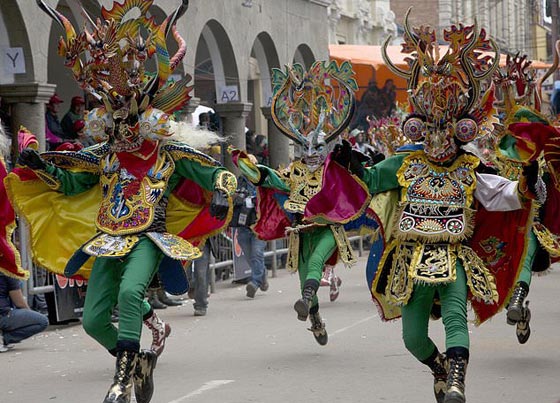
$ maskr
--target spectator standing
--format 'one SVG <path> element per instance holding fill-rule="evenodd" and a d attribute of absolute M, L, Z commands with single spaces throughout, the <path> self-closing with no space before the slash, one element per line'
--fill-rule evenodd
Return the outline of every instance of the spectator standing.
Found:
<path fill-rule="evenodd" d="M 189 281 L 189 297 L 193 299 L 194 316 L 206 316 L 208 305 L 208 288 L 210 280 L 210 256 L 212 252 L 211 242 L 213 242 L 213 238 L 209 238 L 206 242 L 203 247 L 200 248 L 203 254 L 201 257 L 193 261 L 187 272 L 187 277 Z"/>
<path fill-rule="evenodd" d="M 368 83 L 368 87 L 362 96 L 354 118 L 355 119 L 351 125 L 350 129 L 354 129 L 357 128 L 365 131 L 369 125 L 367 119 L 368 116 L 380 117 L 381 112 L 380 108 L 381 98 L 381 92 L 377 85 L 377 81 L 375 79 L 371 79 Z"/>
<path fill-rule="evenodd" d="M 65 136 L 58 117 L 58 112 L 59 104 L 64 102 L 56 93 L 50 98 L 46 108 L 46 115 L 45 113 L 46 121 L 46 139 L 49 150 L 54 150 L 62 143 Z"/>
<path fill-rule="evenodd" d="M 13 345 L 21 341 L 45 330 L 48 325 L 48 321 L 47 317 L 30 309 L 22 293 L 20 280 L 14 279 L 0 273 L 0 329 L 2 333 L 3 342 L 0 346 L 0 352 L 5 352 L 11 349 Z"/>
<path fill-rule="evenodd" d="M 264 258 L 264 251 L 266 246 L 266 242 L 258 238 L 250 226 L 256 222 L 256 189 L 254 185 L 243 176 L 238 177 L 238 187 L 234 203 L 234 215 L 232 221 L 232 226 L 237 226 L 238 241 L 251 268 L 251 278 L 246 287 L 246 296 L 250 298 L 254 298 L 257 290 L 267 291 L 269 287 L 267 279 L 267 273 Z"/>
<path fill-rule="evenodd" d="M 393 79 L 387 79 L 384 85 L 380 91 L 380 97 L 382 106 L 380 114 L 381 117 L 386 117 L 391 115 L 394 111 L 396 107 L 396 87 Z"/>
<path fill-rule="evenodd" d="M 71 99 L 71 105 L 69 110 L 63 117 L 61 122 L 61 126 L 64 134 L 64 138 L 68 140 L 76 140 L 79 136 L 74 126 L 75 122 L 79 120 L 83 120 L 84 116 L 84 108 L 85 102 L 83 98 L 79 96 L 76 96 Z"/>

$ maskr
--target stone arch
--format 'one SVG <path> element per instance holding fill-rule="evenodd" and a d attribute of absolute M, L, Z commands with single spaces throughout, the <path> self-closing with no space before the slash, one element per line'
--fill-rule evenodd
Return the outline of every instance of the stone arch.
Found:
<path fill-rule="evenodd" d="M 316 59 L 311 48 L 307 44 L 303 43 L 298 46 L 294 54 L 293 63 L 298 63 L 304 66 L 306 70 L 310 68 L 313 63 Z"/>
<path fill-rule="evenodd" d="M 272 95 L 272 86 L 271 82 L 272 68 L 280 68 L 279 56 L 274 42 L 269 33 L 265 32 L 261 32 L 257 36 L 253 44 L 250 57 L 256 59 L 260 74 L 259 80 L 263 103 L 259 106 L 270 106 L 270 99 Z"/>
<path fill-rule="evenodd" d="M 196 48 L 194 79 L 195 95 L 201 99 L 201 103 L 212 106 L 215 103 L 225 102 L 235 94 L 219 94 L 220 89 L 226 85 L 237 86 L 238 90 L 237 97 L 239 101 L 243 99 L 243 89 L 240 82 L 236 59 L 232 44 L 223 26 L 217 20 L 209 20 L 204 26 L 199 37 Z"/>
<path fill-rule="evenodd" d="M 0 77 L 0 85 L 16 82 L 31 82 L 35 81 L 35 76 L 34 71 L 35 65 L 31 46 L 26 24 L 22 15 L 18 2 L 14 0 L 6 0 L 0 2 L 0 12 L 2 19 L 0 22 L 0 45 L 3 47 L 21 47 L 25 58 L 25 74 L 6 74 L 2 73 Z"/>

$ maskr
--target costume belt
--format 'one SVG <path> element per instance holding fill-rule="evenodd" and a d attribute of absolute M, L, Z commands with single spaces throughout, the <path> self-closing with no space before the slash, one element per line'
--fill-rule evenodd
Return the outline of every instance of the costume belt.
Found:
<path fill-rule="evenodd" d="M 99 234 L 87 242 L 81 247 L 82 251 L 90 256 L 120 258 L 127 256 L 139 242 L 142 236 L 146 236 L 151 239 L 166 256 L 176 260 L 192 260 L 202 256 L 201 251 L 183 238 L 166 232 L 146 232 L 141 234 L 117 236 L 113 236 L 103 233 Z"/>
<path fill-rule="evenodd" d="M 445 284 L 456 281 L 456 264 L 458 259 L 462 262 L 467 278 L 467 283 L 473 296 L 489 303 L 498 302 L 498 296 L 494 277 L 477 254 L 468 246 L 461 244 L 409 242 L 404 242 L 397 240 L 393 240 L 386 250 L 380 263 L 383 271 L 387 273 L 387 286 L 385 290 L 385 295 L 390 303 L 397 306 L 406 304 L 412 295 L 414 284 L 433 285 Z"/>

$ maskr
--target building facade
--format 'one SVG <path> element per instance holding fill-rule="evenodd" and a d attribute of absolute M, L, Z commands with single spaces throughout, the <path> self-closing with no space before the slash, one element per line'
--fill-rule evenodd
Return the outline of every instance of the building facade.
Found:
<path fill-rule="evenodd" d="M 381 45 L 388 35 L 396 36 L 397 31 L 397 27 L 394 13 L 391 9 L 389 0 L 331 0 L 328 10 L 329 18 L 329 44 Z"/>

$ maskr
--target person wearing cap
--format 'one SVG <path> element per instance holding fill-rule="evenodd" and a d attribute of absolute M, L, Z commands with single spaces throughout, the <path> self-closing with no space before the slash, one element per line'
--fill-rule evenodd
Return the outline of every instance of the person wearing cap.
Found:
<path fill-rule="evenodd" d="M 79 120 L 83 120 L 83 115 L 85 102 L 83 98 L 79 96 L 74 96 L 71 100 L 70 108 L 63 118 L 61 122 L 62 129 L 64 133 L 64 138 L 70 140 L 75 140 L 79 137 L 77 132 L 74 127 L 75 122 Z"/>
<path fill-rule="evenodd" d="M 63 142 L 64 134 L 61 124 L 58 117 L 58 105 L 64 101 L 55 93 L 50 99 L 46 107 L 46 115 L 45 113 L 46 121 L 46 140 L 48 144 L 48 150 L 54 150 L 59 145 Z"/>

